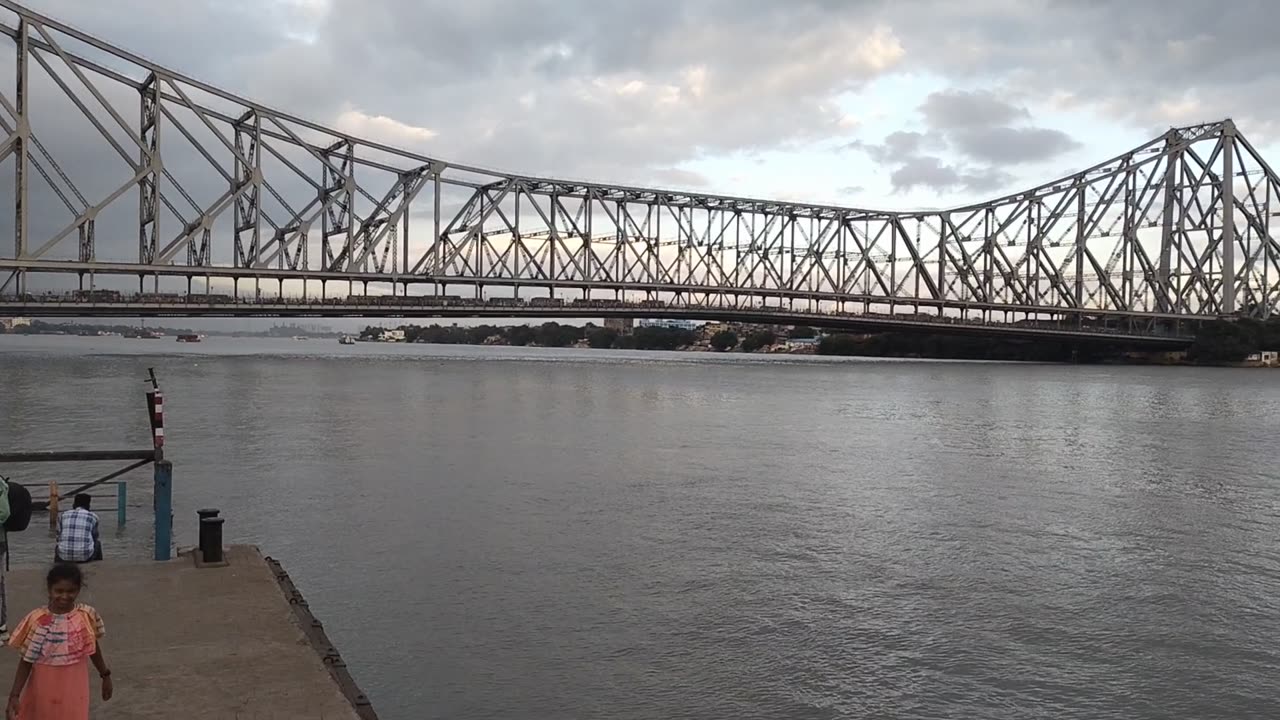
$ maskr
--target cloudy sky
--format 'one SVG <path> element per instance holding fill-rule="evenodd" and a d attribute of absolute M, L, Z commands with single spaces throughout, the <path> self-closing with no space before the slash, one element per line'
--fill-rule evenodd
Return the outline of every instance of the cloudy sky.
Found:
<path fill-rule="evenodd" d="M 1170 126 L 1232 117 L 1264 152 L 1276 148 L 1280 47 L 1273 34 L 1280 11 L 1274 0 L 1235 0 L 1229 6 L 1162 0 L 892 0 L 706 0 L 631 2 L 592 0 L 29 0 L 28 5 L 161 63 L 281 109 L 359 134 L 444 158 L 518 172 L 874 207 L 934 207 L 975 200 L 1092 164 L 1151 138 Z"/>

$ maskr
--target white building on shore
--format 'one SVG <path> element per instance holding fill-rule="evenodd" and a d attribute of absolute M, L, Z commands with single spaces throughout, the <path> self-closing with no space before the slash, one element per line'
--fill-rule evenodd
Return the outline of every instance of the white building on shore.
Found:
<path fill-rule="evenodd" d="M 682 319 L 642 319 L 637 321 L 636 325 L 639 327 L 662 327 L 694 331 L 702 324 L 695 321 Z"/>

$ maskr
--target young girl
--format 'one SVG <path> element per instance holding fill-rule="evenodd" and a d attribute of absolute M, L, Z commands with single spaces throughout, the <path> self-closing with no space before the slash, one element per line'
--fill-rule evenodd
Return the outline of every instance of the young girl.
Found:
<path fill-rule="evenodd" d="M 49 600 L 47 607 L 37 608 L 26 615 L 13 632 L 9 644 L 22 653 L 8 702 L 6 716 L 8 720 L 87 720 L 89 716 L 89 684 L 88 665 L 91 660 L 102 679 L 102 696 L 104 701 L 110 699 L 113 691 L 110 672 L 103 657 L 99 640 L 104 633 L 103 621 L 93 607 L 76 602 L 82 586 L 81 570 L 75 564 L 57 564 L 49 571 L 46 578 Z"/>

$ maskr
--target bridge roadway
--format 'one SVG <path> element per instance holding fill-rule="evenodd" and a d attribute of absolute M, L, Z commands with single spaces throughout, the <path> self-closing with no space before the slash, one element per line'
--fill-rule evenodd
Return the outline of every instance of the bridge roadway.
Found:
<path fill-rule="evenodd" d="M 496 318 L 573 319 L 604 317 L 702 320 L 706 321 L 808 326 L 855 332 L 907 332 L 1034 340 L 1052 340 L 1153 350 L 1178 350 L 1195 340 L 1192 334 L 1132 330 L 1110 327 L 1073 327 L 1047 322 L 1024 321 L 1013 323 L 987 322 L 957 318 L 926 319 L 919 314 L 912 319 L 891 316 L 797 310 L 778 307 L 729 308 L 700 305 L 643 307 L 633 304 L 613 306 L 511 306 L 484 304 L 440 306 L 351 304 L 340 301 L 308 302 L 297 299 L 291 302 L 241 300 L 237 302 L 87 302 L 65 301 L 24 302 L 0 299 L 0 316 L 76 318 L 167 317 L 232 318 L 272 317 L 287 318 L 393 318 L 416 319 L 469 317 Z"/>
<path fill-rule="evenodd" d="M 433 286 L 437 289 L 456 286 L 480 289 L 497 287 L 524 290 L 580 290 L 586 293 L 641 293 L 685 296 L 718 295 L 733 299 L 756 298 L 771 300 L 805 301 L 923 308 L 995 313 L 1050 314 L 1066 317 L 1102 317 L 1120 321 L 1181 323 L 1208 320 L 1215 316 L 1087 306 L 1077 307 L 1000 301 L 992 302 L 923 296 L 894 296 L 852 292 L 836 294 L 826 290 L 779 287 L 724 286 L 662 282 L 621 282 L 560 278 L 552 279 L 475 276 L 300 270 L 259 267 L 250 268 L 218 266 L 196 267 L 176 265 L 157 265 L 122 262 L 0 259 L 0 281 L 10 272 L 42 273 L 85 276 L 186 279 L 188 288 L 195 279 L 232 281 L 240 293 L 248 287 L 272 283 L 301 282 L 311 287 L 394 287 Z M 14 292 L 0 284 L 0 294 Z"/>

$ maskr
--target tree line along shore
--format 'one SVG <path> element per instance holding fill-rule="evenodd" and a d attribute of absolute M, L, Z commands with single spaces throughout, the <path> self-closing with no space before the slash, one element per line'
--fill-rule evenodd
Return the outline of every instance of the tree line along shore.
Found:
<path fill-rule="evenodd" d="M 711 323 L 695 328 L 649 325 L 626 330 L 589 323 L 581 326 L 554 322 L 510 326 L 402 325 L 403 342 L 457 344 L 684 351 L 793 353 L 844 356 L 1068 362 L 1228 365 L 1243 363 L 1249 356 L 1280 347 L 1280 317 L 1261 321 L 1244 318 L 1230 321 L 1219 320 L 1202 323 L 1195 342 L 1184 351 L 1171 353 L 1129 353 L 1103 346 L 1085 347 L 1073 342 L 1036 339 L 1011 339 L 908 332 L 855 333 L 839 332 L 829 333 L 807 326 L 778 326 Z M 385 328 L 369 326 L 360 335 L 360 340 L 378 341 L 388 332 Z"/>
<path fill-rule="evenodd" d="M 534 325 L 402 325 L 397 328 L 368 326 L 357 335 L 363 341 L 385 341 L 393 335 L 398 341 L 422 343 L 641 350 L 790 353 L 846 356 L 1029 361 L 1044 362 L 1110 362 L 1211 365 L 1238 365 L 1264 352 L 1280 350 L 1280 316 L 1261 320 L 1246 318 L 1203 322 L 1196 330 L 1196 341 L 1181 353 L 1126 353 L 1107 347 L 1083 347 L 1071 342 L 977 337 L 941 334 L 894 332 L 866 333 L 826 332 L 812 327 L 710 323 L 695 327 L 643 325 L 632 328 L 551 322 Z M 9 328 L 8 333 L 78 335 L 127 334 L 133 326 L 84 323 L 54 323 L 32 319 L 31 323 Z M 249 337 L 341 337 L 340 331 L 288 324 L 257 332 L 212 332 L 208 334 Z M 184 328 L 152 327 L 169 336 L 193 332 Z"/>

